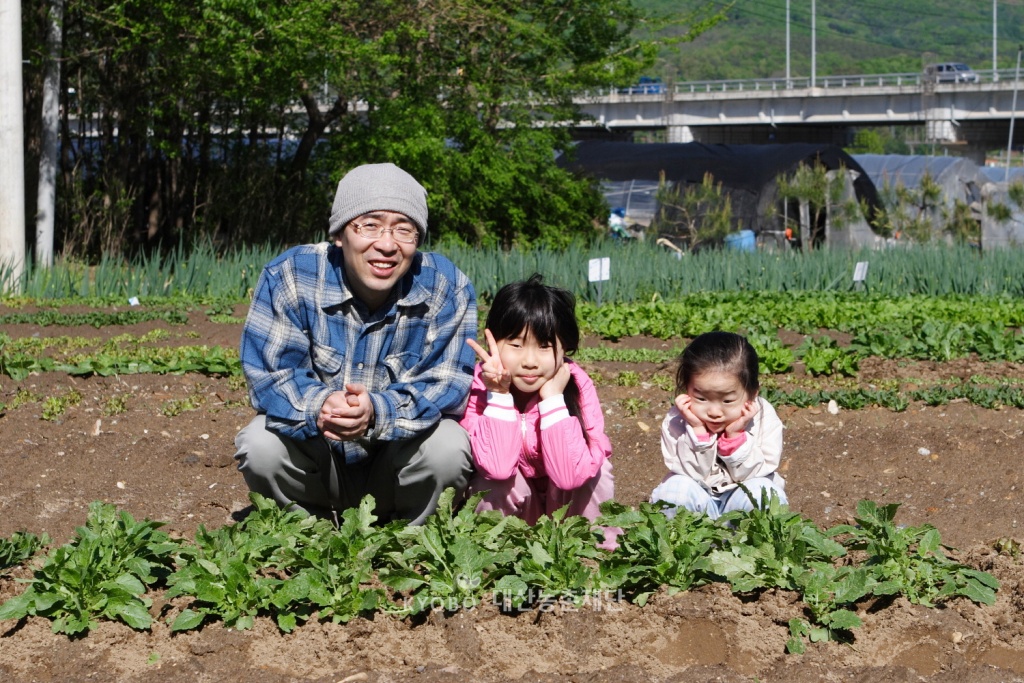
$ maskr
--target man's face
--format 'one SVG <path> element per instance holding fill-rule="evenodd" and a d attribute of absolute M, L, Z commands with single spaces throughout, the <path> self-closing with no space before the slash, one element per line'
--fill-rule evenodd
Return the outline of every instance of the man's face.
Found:
<path fill-rule="evenodd" d="M 379 211 L 362 215 L 343 228 L 335 237 L 335 244 L 343 250 L 346 275 L 355 295 L 371 310 L 375 310 L 385 303 L 393 288 L 410 269 L 417 247 L 417 242 L 403 242 L 395 239 L 396 232 L 400 237 L 409 231 L 418 236 L 415 224 L 403 214 L 389 211 Z M 385 231 L 377 237 L 365 237 L 360 231 L 373 232 L 381 229 Z"/>

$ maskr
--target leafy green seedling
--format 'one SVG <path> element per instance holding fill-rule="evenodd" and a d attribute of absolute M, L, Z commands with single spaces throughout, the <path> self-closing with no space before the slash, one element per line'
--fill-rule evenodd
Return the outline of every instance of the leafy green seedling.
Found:
<path fill-rule="evenodd" d="M 640 386 L 641 381 L 639 373 L 632 371 L 623 371 L 618 373 L 616 381 L 618 386 L 627 387 L 635 387 Z"/>
<path fill-rule="evenodd" d="M 497 582 L 495 593 L 500 594 L 505 602 L 516 608 L 533 599 L 541 603 L 553 600 L 567 600 L 578 606 L 586 599 L 594 587 L 594 565 L 603 552 L 597 548 L 598 540 L 593 523 L 581 516 L 567 516 L 568 505 L 549 515 L 544 515 L 524 534 L 514 539 L 522 543 L 513 570 L 514 576 L 507 576 Z"/>
<path fill-rule="evenodd" d="M 309 516 L 302 510 L 284 510 L 273 501 L 251 492 L 254 509 L 242 523 L 210 531 L 201 526 L 197 532 L 195 546 L 181 557 L 178 569 L 168 577 L 167 597 L 192 596 L 193 602 L 177 616 L 172 625 L 172 631 L 189 630 L 199 627 L 207 617 L 220 617 L 227 626 L 244 630 L 252 627 L 257 615 L 270 612 L 272 606 L 281 607 L 280 592 L 285 583 L 284 572 L 280 571 L 283 557 L 314 544 L 317 537 L 333 528 L 328 521 Z M 308 617 L 310 609 L 294 609 L 290 606 L 279 612 L 278 623 L 282 630 L 290 630 L 299 619 Z"/>
<path fill-rule="evenodd" d="M 727 579 L 735 591 L 744 592 L 760 588 L 775 587 L 792 590 L 797 588 L 795 577 L 810 562 L 828 562 L 847 553 L 844 547 L 819 529 L 813 522 L 783 505 L 775 494 L 762 491 L 761 501 L 755 501 L 750 492 L 741 484 L 741 488 L 754 503 L 754 509 L 748 512 L 729 512 L 718 519 L 722 523 L 732 525 L 734 530 L 722 549 L 714 550 L 710 553 L 711 570 Z"/>
<path fill-rule="evenodd" d="M 19 531 L 13 533 L 9 539 L 0 539 L 0 570 L 20 564 L 32 557 L 38 550 L 50 543 L 49 536 L 45 533 L 40 536 L 26 532 Z"/>
<path fill-rule="evenodd" d="M 648 408 L 650 404 L 646 399 L 628 398 L 620 401 L 625 413 L 629 417 L 634 417 L 644 410 Z"/>
<path fill-rule="evenodd" d="M 811 642 L 835 641 L 846 642 L 852 639 L 851 630 L 862 625 L 860 617 L 850 608 L 858 600 L 870 592 L 871 579 L 868 572 L 862 567 L 843 566 L 838 568 L 828 563 L 812 562 L 807 568 L 794 574 L 794 580 L 812 617 L 811 622 L 801 619 L 790 620 L 791 638 L 786 647 L 791 652 L 803 652 L 804 646 L 800 637 L 806 635 Z"/>
<path fill-rule="evenodd" d="M 670 595 L 713 580 L 708 555 L 712 548 L 720 546 L 727 532 L 704 515 L 696 515 L 680 507 L 670 519 L 666 514 L 667 503 L 641 503 L 637 510 L 609 501 L 602 505 L 602 516 L 598 518 L 597 524 L 608 527 L 617 527 L 625 530 L 616 539 L 618 546 L 612 554 L 600 563 L 597 580 L 602 590 L 621 590 L 642 607 L 648 598 L 662 586 L 667 586 Z"/>
<path fill-rule="evenodd" d="M 950 560 L 945 554 L 939 533 L 933 526 L 899 527 L 893 522 L 899 505 L 895 503 L 880 506 L 872 501 L 862 500 L 857 505 L 856 526 L 840 525 L 831 530 L 833 534 L 848 534 L 844 544 L 849 548 L 866 552 L 868 557 L 864 564 L 875 581 L 871 591 L 878 595 L 904 594 L 912 603 L 933 606 L 936 602 L 955 596 L 963 596 L 982 604 L 994 604 L 999 582 L 988 573 L 975 570 Z"/>
<path fill-rule="evenodd" d="M 86 526 L 78 528 L 73 542 L 52 550 L 43 565 L 35 571 L 26 591 L 0 606 L 0 619 L 20 619 L 28 615 L 45 617 L 53 620 L 53 631 L 73 635 L 95 628 L 98 618 L 119 620 L 136 629 L 148 629 L 152 621 L 148 608 L 152 601 L 144 595 L 147 587 L 165 576 L 182 546 L 157 529 L 163 524 L 147 520 L 138 523 L 125 511 L 118 512 L 112 505 L 96 502 L 90 505 Z"/>
<path fill-rule="evenodd" d="M 55 421 L 70 408 L 80 404 L 82 400 L 82 395 L 77 390 L 72 388 L 60 396 L 47 397 L 43 402 L 42 419 L 49 421 Z"/>
<path fill-rule="evenodd" d="M 516 517 L 505 517 L 498 511 L 476 512 L 476 507 L 485 494 L 481 492 L 471 497 L 456 512 L 454 489 L 448 489 L 441 494 L 436 512 L 420 526 L 410 526 L 396 532 L 398 541 L 403 545 L 403 550 L 386 552 L 379 577 L 384 584 L 396 590 L 409 592 L 407 598 L 394 609 L 401 613 L 417 613 L 437 607 L 453 611 L 463 607 L 476 605 L 497 579 L 509 573 L 518 550 L 512 540 L 525 534 L 526 523 Z"/>

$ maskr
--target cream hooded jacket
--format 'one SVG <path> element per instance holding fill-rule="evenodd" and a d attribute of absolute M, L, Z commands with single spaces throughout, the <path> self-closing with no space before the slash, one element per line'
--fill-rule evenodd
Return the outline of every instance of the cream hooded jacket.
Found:
<path fill-rule="evenodd" d="M 720 455 L 717 435 L 712 435 L 705 441 L 699 440 L 676 407 L 672 407 L 662 423 L 661 442 L 664 462 L 671 472 L 692 478 L 714 495 L 736 488 L 738 482 L 758 477 L 767 477 L 784 490 L 784 479 L 776 471 L 780 463 L 783 439 L 783 425 L 772 405 L 759 396 L 759 409 L 745 429 L 745 440 L 729 455 Z"/>

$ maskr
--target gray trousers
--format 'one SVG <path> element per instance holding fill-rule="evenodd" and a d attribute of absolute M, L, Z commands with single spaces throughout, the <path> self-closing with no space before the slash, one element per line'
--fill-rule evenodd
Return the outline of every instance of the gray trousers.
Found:
<path fill-rule="evenodd" d="M 294 440 L 266 430 L 264 415 L 259 414 L 235 436 L 237 466 L 250 490 L 272 499 L 285 507 L 293 505 L 321 517 L 332 517 L 332 511 L 356 507 L 365 495 L 372 495 L 376 503 L 375 513 L 383 523 L 394 519 L 408 519 L 413 524 L 420 524 L 435 511 L 439 496 L 447 487 L 454 487 L 459 495 L 466 490 L 473 468 L 468 434 L 455 420 L 443 419 L 432 429 L 411 440 L 379 443 L 379 447 L 364 461 L 354 464 L 334 464 L 341 470 L 326 478 L 321 468 L 331 465 L 330 449 L 324 439 Z"/>

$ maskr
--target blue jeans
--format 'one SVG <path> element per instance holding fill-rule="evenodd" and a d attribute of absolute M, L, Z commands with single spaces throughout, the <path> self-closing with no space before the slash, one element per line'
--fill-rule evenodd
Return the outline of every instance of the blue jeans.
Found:
<path fill-rule="evenodd" d="M 754 507 L 746 493 L 738 487 L 716 495 L 711 493 L 695 480 L 685 475 L 674 474 L 669 476 L 654 489 L 651 496 L 651 502 L 663 501 L 672 504 L 676 508 L 683 507 L 697 514 L 705 514 L 715 520 L 724 513 L 738 510 L 749 511 Z M 757 501 L 761 500 L 762 491 L 769 495 L 774 492 L 781 504 L 788 504 L 784 490 L 769 477 L 757 477 L 742 482 Z M 670 517 L 675 515 L 675 508 L 665 510 L 666 515 Z"/>

